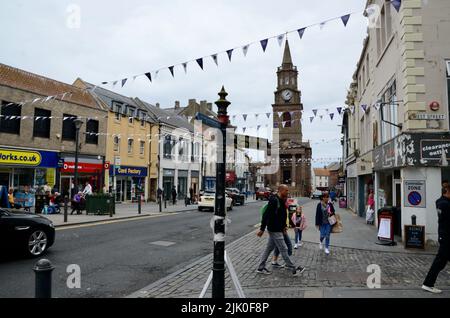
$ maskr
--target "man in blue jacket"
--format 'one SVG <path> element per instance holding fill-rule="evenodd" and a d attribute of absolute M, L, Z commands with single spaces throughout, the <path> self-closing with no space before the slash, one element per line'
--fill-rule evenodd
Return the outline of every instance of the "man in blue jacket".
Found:
<path fill-rule="evenodd" d="M 438 216 L 438 239 L 440 246 L 438 252 L 426 278 L 423 284 L 422 289 L 429 292 L 438 294 L 442 292 L 442 291 L 434 287 L 434 285 L 440 272 L 445 268 L 447 263 L 450 259 L 450 187 L 442 187 L 442 196 L 436 201 L 436 205 Z"/>
<path fill-rule="evenodd" d="M 283 234 L 287 232 L 287 218 L 286 199 L 288 198 L 289 190 L 286 185 L 280 185 L 276 196 L 270 197 L 268 205 L 262 219 L 260 229 L 257 233 L 258 238 L 262 236 L 267 227 L 269 236 L 266 248 L 261 257 L 261 260 L 257 272 L 261 274 L 272 274 L 265 266 L 267 259 L 272 251 L 277 247 L 281 254 L 286 264 L 286 267 L 292 270 L 293 276 L 297 276 L 303 272 L 305 268 L 300 266 L 296 267 L 289 257 Z"/>

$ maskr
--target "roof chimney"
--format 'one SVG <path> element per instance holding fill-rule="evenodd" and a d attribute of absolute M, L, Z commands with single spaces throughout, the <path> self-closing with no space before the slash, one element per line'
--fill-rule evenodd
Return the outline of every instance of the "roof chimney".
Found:
<path fill-rule="evenodd" d="M 156 107 L 159 108 L 160 108 L 160 103 L 156 103 Z"/>
<path fill-rule="evenodd" d="M 189 98 L 188 103 L 190 106 L 194 104 L 196 104 L 196 99 L 190 99 Z"/>
<path fill-rule="evenodd" d="M 201 101 L 200 100 L 200 105 L 201 109 L 203 109 L 207 107 L 207 101 L 205 100 Z"/>
<path fill-rule="evenodd" d="M 175 109 L 179 109 L 180 107 L 180 102 L 179 101 L 175 101 Z"/>
<path fill-rule="evenodd" d="M 207 103 L 206 105 L 209 110 L 212 111 L 212 103 Z"/>

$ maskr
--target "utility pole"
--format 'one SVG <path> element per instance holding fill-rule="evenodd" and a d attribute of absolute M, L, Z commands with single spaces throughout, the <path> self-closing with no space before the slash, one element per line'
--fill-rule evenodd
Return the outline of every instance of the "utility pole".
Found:
<path fill-rule="evenodd" d="M 227 109 L 230 104 L 226 99 L 227 94 L 223 86 L 222 89 L 218 94 L 221 98 L 215 102 L 218 108 L 218 119 L 220 123 L 220 129 L 222 136 L 222 147 L 217 147 L 216 180 L 215 211 L 214 234 L 214 252 L 213 267 L 212 290 L 212 298 L 225 298 L 225 263 L 224 259 L 225 245 L 225 225 L 226 209 L 225 204 L 226 200 L 225 193 L 225 181 L 226 171 L 225 167 L 226 157 L 226 130 L 229 122 L 229 118 L 227 114 Z"/>

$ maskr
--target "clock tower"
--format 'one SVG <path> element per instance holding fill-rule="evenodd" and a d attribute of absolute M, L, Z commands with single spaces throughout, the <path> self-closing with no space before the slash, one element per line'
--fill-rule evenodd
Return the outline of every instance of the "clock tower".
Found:
<path fill-rule="evenodd" d="M 277 70 L 277 87 L 274 93 L 274 104 L 272 104 L 273 114 L 273 130 L 278 132 L 278 139 L 275 134 L 271 146 L 279 148 L 279 161 L 280 167 L 276 173 L 271 175 L 269 179 L 272 187 L 276 187 L 280 184 L 285 184 L 290 187 L 290 191 L 293 196 L 309 196 L 311 189 L 311 157 L 312 151 L 309 142 L 302 142 L 302 127 L 301 122 L 303 106 L 301 99 L 301 92 L 298 88 L 298 72 L 297 67 L 293 65 L 289 44 L 286 40 L 282 64 Z"/>

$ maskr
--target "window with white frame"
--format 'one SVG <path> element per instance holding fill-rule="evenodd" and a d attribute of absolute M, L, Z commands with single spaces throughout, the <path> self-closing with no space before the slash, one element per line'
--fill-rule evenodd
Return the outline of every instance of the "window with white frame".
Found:
<path fill-rule="evenodd" d="M 134 140 L 130 138 L 128 140 L 128 154 L 132 154 L 133 152 L 133 144 Z"/>
<path fill-rule="evenodd" d="M 128 111 L 127 113 L 128 119 L 130 124 L 133 124 L 135 113 L 135 109 L 131 107 L 128 107 Z"/>
<path fill-rule="evenodd" d="M 147 119 L 147 114 L 144 112 L 140 112 L 140 123 L 141 127 L 144 127 L 145 125 L 146 117 Z"/>
<path fill-rule="evenodd" d="M 145 153 L 145 141 L 142 141 L 141 139 L 140 144 L 140 155 L 144 155 Z"/>
<path fill-rule="evenodd" d="M 115 118 L 116 120 L 120 120 L 121 119 L 122 109 L 122 105 L 118 103 L 114 103 L 113 110 L 115 113 Z"/>
<path fill-rule="evenodd" d="M 382 114 L 384 121 L 381 122 L 381 143 L 383 143 L 390 140 L 398 135 L 400 131 L 399 128 L 391 124 L 398 125 L 398 106 L 397 102 L 396 81 L 393 81 L 388 87 L 382 95 L 380 101 L 381 99 L 382 107 L 379 109 Z"/>
<path fill-rule="evenodd" d="M 114 150 L 115 152 L 119 152 L 120 150 L 120 138 L 118 136 L 114 136 L 113 141 L 114 146 Z"/>

